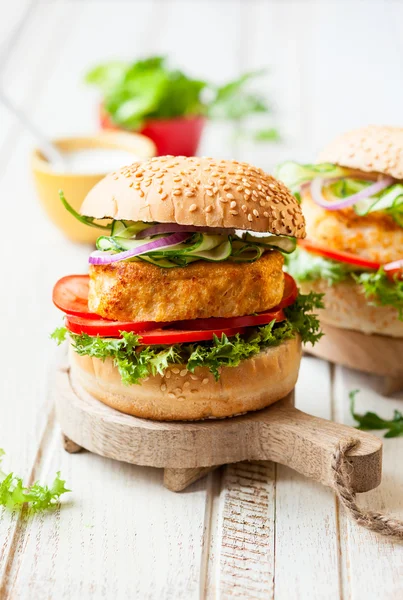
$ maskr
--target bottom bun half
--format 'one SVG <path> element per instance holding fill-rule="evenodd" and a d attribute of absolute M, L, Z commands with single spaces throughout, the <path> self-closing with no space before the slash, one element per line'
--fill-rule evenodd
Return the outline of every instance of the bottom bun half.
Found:
<path fill-rule="evenodd" d="M 236 367 L 222 367 L 220 378 L 217 382 L 207 368 L 196 368 L 195 373 L 189 373 L 183 365 L 171 365 L 163 375 L 150 376 L 139 385 L 124 385 L 117 369 L 110 358 L 104 361 L 86 356 L 80 356 L 71 349 L 70 356 L 72 383 L 76 383 L 97 399 L 118 411 L 138 417 L 156 420 L 193 420 L 228 417 L 264 408 L 286 396 L 294 387 L 297 380 L 301 357 L 301 340 L 298 336 L 275 347 L 270 347 L 249 359 L 243 361 Z"/>
<path fill-rule="evenodd" d="M 369 303 L 358 284 L 350 281 L 329 285 L 325 280 L 321 279 L 316 281 L 299 283 L 301 293 L 315 292 L 324 293 L 324 302 L 325 308 L 317 311 L 321 322 L 340 328 L 358 331 L 368 334 L 375 334 L 389 336 L 398 338 L 403 337 L 403 321 L 399 319 L 398 311 L 390 306 L 377 306 Z"/>

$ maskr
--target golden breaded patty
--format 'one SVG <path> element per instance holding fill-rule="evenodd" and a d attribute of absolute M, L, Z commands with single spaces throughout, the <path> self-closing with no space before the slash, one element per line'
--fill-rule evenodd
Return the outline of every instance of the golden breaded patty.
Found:
<path fill-rule="evenodd" d="M 320 207 L 313 202 L 307 193 L 303 195 L 303 209 L 306 221 L 308 239 L 326 248 L 350 252 L 374 261 L 385 263 L 400 259 L 403 255 L 403 229 L 389 216 L 381 212 L 375 212 L 365 216 L 358 216 L 352 208 L 336 211 L 328 211 Z"/>
<path fill-rule="evenodd" d="M 278 251 L 269 251 L 255 262 L 238 264 L 229 262 L 213 263 L 198 261 L 186 267 L 171 268 L 165 269 L 142 261 L 118 262 L 108 265 L 90 266 L 89 310 L 105 318 L 116 320 L 139 321 L 171 321 L 200 318 L 241 316 L 264 311 L 278 304 L 282 297 L 284 288 L 283 257 Z"/>

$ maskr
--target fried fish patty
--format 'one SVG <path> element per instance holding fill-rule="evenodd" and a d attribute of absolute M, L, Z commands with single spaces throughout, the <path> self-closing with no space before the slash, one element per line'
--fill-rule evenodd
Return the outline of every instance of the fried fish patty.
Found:
<path fill-rule="evenodd" d="M 237 263 L 228 262 L 214 263 L 199 261 L 186 267 L 170 268 L 162 268 L 142 261 L 118 262 L 107 265 L 90 266 L 89 310 L 107 319 L 126 321 L 174 321 L 200 318 L 241 316 L 264 311 L 276 306 L 282 298 L 284 287 L 283 258 L 280 252 L 270 251 L 253 263 Z"/>
<path fill-rule="evenodd" d="M 335 211 L 328 211 L 315 204 L 307 193 L 303 195 L 303 208 L 307 226 L 307 237 L 315 243 L 328 249 L 339 250 L 353 253 L 365 258 L 382 263 L 390 262 L 401 258 L 403 254 L 403 229 L 389 216 L 381 212 L 376 212 L 363 216 L 357 215 L 352 208 Z"/>

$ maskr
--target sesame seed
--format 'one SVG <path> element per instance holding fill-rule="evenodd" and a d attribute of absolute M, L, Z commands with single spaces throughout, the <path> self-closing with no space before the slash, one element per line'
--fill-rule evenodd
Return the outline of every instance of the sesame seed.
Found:
<path fill-rule="evenodd" d="M 170 371 L 166 371 L 165 376 L 166 379 L 169 379 L 171 377 L 171 373 Z"/>
<path fill-rule="evenodd" d="M 247 207 L 245 204 L 241 207 L 244 213 L 245 212 L 247 211 Z"/>
<path fill-rule="evenodd" d="M 246 188 L 245 190 L 245 194 L 248 196 L 252 195 L 251 194 L 251 193 L 250 189 Z"/>
<path fill-rule="evenodd" d="M 129 185 L 129 187 L 133 187 L 134 183 L 133 180 Z"/>
<path fill-rule="evenodd" d="M 187 369 L 184 369 L 180 371 L 180 376 L 182 377 L 186 376 L 187 372 Z"/>
<path fill-rule="evenodd" d="M 208 205 L 205 209 L 206 214 L 207 213 L 210 213 L 212 211 L 213 207 L 212 205 Z"/>
<path fill-rule="evenodd" d="M 231 208 L 235 208 L 237 205 L 236 201 L 234 200 L 230 202 L 230 206 Z"/>
<path fill-rule="evenodd" d="M 208 378 L 204 378 L 202 381 L 202 384 L 208 384 L 209 380 Z"/>
<path fill-rule="evenodd" d="M 252 215 L 249 213 L 248 216 L 248 220 L 251 222 L 253 219 Z"/>
<path fill-rule="evenodd" d="M 207 189 L 206 192 L 207 195 L 211 197 L 214 195 L 213 191 L 211 189 Z"/>
<path fill-rule="evenodd" d="M 175 398 L 175 394 L 173 392 L 169 392 L 168 395 L 168 397 L 172 399 Z"/>
<path fill-rule="evenodd" d="M 157 179 L 163 178 L 164 177 L 164 173 L 160 173 L 154 177 L 158 178 Z"/>
<path fill-rule="evenodd" d="M 239 214 L 240 213 L 236 210 L 230 210 L 230 212 L 229 210 L 230 214 L 235 216 Z"/>
<path fill-rule="evenodd" d="M 178 387 L 174 389 L 175 394 L 179 394 L 182 393 L 182 388 Z"/>
<path fill-rule="evenodd" d="M 178 176 L 177 176 L 173 178 L 173 181 L 176 182 L 181 182 L 182 178 Z"/>
<path fill-rule="evenodd" d="M 161 200 L 163 200 L 163 201 L 167 199 L 168 197 L 168 195 L 169 194 L 165 193 L 161 196 Z"/>
<path fill-rule="evenodd" d="M 253 213 L 255 217 L 259 217 L 259 212 L 255 209 L 254 208 Z"/>
<path fill-rule="evenodd" d="M 254 195 L 252 196 L 258 197 L 258 194 L 256 190 L 253 190 L 252 194 Z"/>
<path fill-rule="evenodd" d="M 176 189 L 173 191 L 173 195 L 178 196 L 180 196 L 182 194 L 182 190 L 178 189 Z"/>
<path fill-rule="evenodd" d="M 197 206 L 196 204 L 192 204 L 189 208 L 189 211 L 192 212 L 196 211 L 197 210 Z"/>
<path fill-rule="evenodd" d="M 190 378 L 194 381 L 198 381 L 199 378 L 195 375 L 194 374 L 190 374 Z"/>
<path fill-rule="evenodd" d="M 239 186 L 236 188 L 238 192 L 243 192 L 244 188 L 241 186 Z"/>
<path fill-rule="evenodd" d="M 269 217 L 269 213 L 265 211 L 263 214 L 264 217 L 268 218 Z"/>
<path fill-rule="evenodd" d="M 190 197 L 194 196 L 194 191 L 186 191 L 185 194 L 185 196 Z"/>
<path fill-rule="evenodd" d="M 228 199 L 226 198 L 220 197 L 219 200 L 221 203 L 227 203 L 228 201 Z"/>
<path fill-rule="evenodd" d="M 139 193 L 140 197 L 144 197 L 144 195 L 145 195 L 143 190 L 139 189 Z"/>
<path fill-rule="evenodd" d="M 232 193 L 227 193 L 226 196 L 228 199 L 233 200 L 234 200 L 234 197 Z"/>
<path fill-rule="evenodd" d="M 190 387 L 190 383 L 191 382 L 187 381 L 183 384 L 183 388 L 186 389 Z"/>
<path fill-rule="evenodd" d="M 179 369 L 175 367 L 176 368 L 172 368 L 172 372 L 175 374 L 179 374 L 180 370 Z"/>
<path fill-rule="evenodd" d="M 167 387 L 166 384 L 162 384 L 160 387 L 161 391 L 164 391 L 162 392 L 166 391 Z"/>
<path fill-rule="evenodd" d="M 231 186 L 228 184 L 227 184 L 223 186 L 223 188 L 226 192 L 227 191 L 231 189 Z"/>

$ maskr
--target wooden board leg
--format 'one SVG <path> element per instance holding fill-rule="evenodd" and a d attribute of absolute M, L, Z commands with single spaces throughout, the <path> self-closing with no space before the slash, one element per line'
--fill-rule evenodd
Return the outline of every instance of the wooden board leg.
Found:
<path fill-rule="evenodd" d="M 77 444 L 69 438 L 64 434 L 62 434 L 62 441 L 64 449 L 69 453 L 76 453 L 80 452 L 83 448 L 79 445 Z"/>
<path fill-rule="evenodd" d="M 164 468 L 164 480 L 163 482 L 165 487 L 172 491 L 178 492 L 183 490 L 196 481 L 202 478 L 210 472 L 217 468 L 217 465 L 212 467 L 194 468 Z"/>
<path fill-rule="evenodd" d="M 384 377 L 381 392 L 384 396 L 389 396 L 395 393 L 403 390 L 403 375 L 396 377 Z"/>

